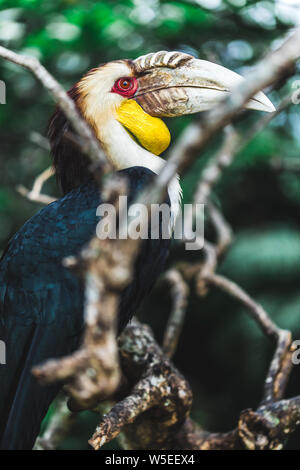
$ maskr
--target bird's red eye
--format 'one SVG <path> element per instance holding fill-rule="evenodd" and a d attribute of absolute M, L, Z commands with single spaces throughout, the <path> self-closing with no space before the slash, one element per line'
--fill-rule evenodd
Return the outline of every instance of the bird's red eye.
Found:
<path fill-rule="evenodd" d="M 120 79 L 118 82 L 119 87 L 123 90 L 127 90 L 126 91 L 132 87 L 132 83 L 131 80 L 124 78 L 126 79 Z"/>
<path fill-rule="evenodd" d="M 138 83 L 137 84 L 137 79 L 134 77 L 125 77 L 118 79 L 115 83 L 111 91 L 122 95 L 123 96 L 133 96 L 137 89 Z"/>

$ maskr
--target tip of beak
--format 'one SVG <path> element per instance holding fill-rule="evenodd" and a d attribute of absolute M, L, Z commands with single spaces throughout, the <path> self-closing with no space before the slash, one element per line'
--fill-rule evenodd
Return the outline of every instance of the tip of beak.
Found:
<path fill-rule="evenodd" d="M 259 92 L 251 99 L 249 101 L 246 105 L 246 108 L 251 109 L 267 112 L 271 113 L 276 111 L 275 107 L 269 99 L 263 92 Z"/>

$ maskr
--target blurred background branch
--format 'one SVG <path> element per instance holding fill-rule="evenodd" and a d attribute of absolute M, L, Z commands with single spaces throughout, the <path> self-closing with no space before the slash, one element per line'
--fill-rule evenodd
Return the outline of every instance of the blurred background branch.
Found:
<path fill-rule="evenodd" d="M 22 185 L 18 185 L 16 188 L 19 193 L 23 196 L 27 198 L 32 201 L 39 202 L 43 204 L 49 204 L 57 199 L 50 196 L 46 195 L 41 192 L 44 184 L 53 174 L 53 170 L 52 166 L 42 172 L 35 180 L 33 186 L 31 190 L 29 190 Z"/>

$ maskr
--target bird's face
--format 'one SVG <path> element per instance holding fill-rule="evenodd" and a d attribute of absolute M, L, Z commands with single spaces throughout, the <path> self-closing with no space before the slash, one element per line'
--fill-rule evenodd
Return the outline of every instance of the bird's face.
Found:
<path fill-rule="evenodd" d="M 119 121 L 144 148 L 157 155 L 166 149 L 170 142 L 170 133 L 160 117 L 173 117 L 207 110 L 215 106 L 239 83 L 243 80 L 241 76 L 219 65 L 206 61 L 197 59 L 185 53 L 161 51 L 140 57 L 133 61 L 128 60 L 111 62 L 89 72 L 78 84 L 78 88 L 80 99 L 78 103 L 85 117 L 94 128 L 101 141 L 103 130 L 112 119 Z M 275 111 L 274 107 L 270 101 L 263 93 L 259 91 L 244 107 L 269 112 Z"/>
<path fill-rule="evenodd" d="M 84 116 L 93 127 L 100 141 L 105 145 L 105 141 L 108 132 L 111 126 L 111 120 L 118 120 L 140 144 L 146 149 L 152 153 L 158 155 L 164 151 L 168 146 L 170 142 L 170 134 L 168 129 L 162 120 L 157 117 L 152 116 L 150 112 L 145 112 L 137 100 L 139 90 L 142 86 L 142 79 L 146 74 L 137 72 L 134 62 L 125 60 L 111 62 L 89 72 L 78 84 L 79 97 L 78 104 Z"/>

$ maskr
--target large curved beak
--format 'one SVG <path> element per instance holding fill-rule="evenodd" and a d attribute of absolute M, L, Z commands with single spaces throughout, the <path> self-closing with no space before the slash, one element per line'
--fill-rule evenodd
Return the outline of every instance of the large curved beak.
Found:
<path fill-rule="evenodd" d="M 208 61 L 197 59 L 191 56 L 176 52 L 168 53 L 162 52 L 154 54 L 137 59 L 137 69 L 140 74 L 139 80 L 139 86 L 135 99 L 145 112 L 153 116 L 164 117 L 172 117 L 204 111 L 212 108 L 238 85 L 244 78 L 238 74 L 224 67 Z M 263 92 L 259 92 L 245 104 L 245 108 L 268 112 L 275 112 L 275 107 Z"/>

